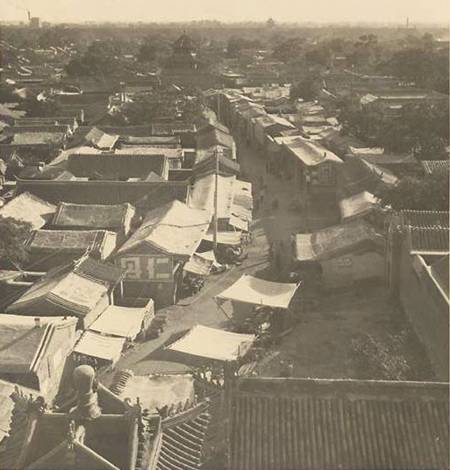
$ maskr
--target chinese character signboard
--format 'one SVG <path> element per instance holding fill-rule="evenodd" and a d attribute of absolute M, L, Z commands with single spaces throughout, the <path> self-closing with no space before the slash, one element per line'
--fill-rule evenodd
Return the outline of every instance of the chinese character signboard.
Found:
<path fill-rule="evenodd" d="M 130 280 L 135 280 L 146 281 L 150 280 L 155 281 L 171 281 L 173 277 L 173 263 L 171 257 L 161 256 L 137 255 L 132 255 L 120 258 L 120 264 L 122 268 L 126 270 L 126 278 Z"/>

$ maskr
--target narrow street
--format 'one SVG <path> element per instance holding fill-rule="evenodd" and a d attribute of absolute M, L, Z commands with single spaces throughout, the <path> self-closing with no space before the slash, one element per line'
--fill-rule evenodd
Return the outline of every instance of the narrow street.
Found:
<path fill-rule="evenodd" d="M 255 205 L 261 201 L 260 194 L 264 191 L 263 201 L 254 211 L 254 219 L 252 227 L 253 241 L 248 247 L 248 258 L 239 266 L 234 266 L 224 273 L 208 277 L 203 289 L 194 297 L 179 300 L 178 304 L 157 312 L 167 317 L 167 325 L 159 338 L 138 343 L 124 354 L 115 369 L 128 369 L 139 375 L 186 371 L 192 363 L 163 349 L 196 324 L 226 329 L 230 323 L 226 315 L 215 303 L 214 297 L 231 285 L 245 273 L 271 280 L 279 280 L 278 274 L 271 269 L 268 256 L 270 243 L 280 252 L 282 263 L 288 262 L 291 234 L 305 230 L 306 221 L 301 213 L 288 209 L 294 191 L 290 182 L 266 173 L 264 160 L 259 153 L 242 142 L 237 140 L 239 160 L 242 174 L 252 182 Z M 389 340 L 389 334 L 395 323 L 397 332 L 407 332 L 403 351 L 411 364 L 417 365 L 414 369 L 426 372 L 415 375 L 414 379 L 429 378 L 427 365 L 416 351 L 421 351 L 416 336 L 411 333 L 404 317 L 391 303 L 383 286 L 353 286 L 344 292 L 324 293 L 320 298 L 320 307 L 315 311 L 302 312 L 300 321 L 292 333 L 283 340 L 269 356 L 259 371 L 261 375 L 278 376 L 281 361 L 291 361 L 294 365 L 293 376 L 302 377 L 363 378 L 367 372 L 355 355 L 354 340 L 368 334 Z M 319 228 L 334 224 L 336 215 L 334 207 L 314 208 L 308 216 L 308 227 Z M 109 372 L 103 380 L 107 384 L 111 377 Z M 277 207 L 272 206 L 275 198 L 278 202 Z M 231 315 L 231 308 L 224 307 Z"/>

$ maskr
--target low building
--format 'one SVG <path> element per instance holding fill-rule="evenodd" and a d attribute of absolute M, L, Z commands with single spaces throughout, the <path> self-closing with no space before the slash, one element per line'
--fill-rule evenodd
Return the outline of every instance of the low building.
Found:
<path fill-rule="evenodd" d="M 343 162 L 338 156 L 317 142 L 312 142 L 299 136 L 289 136 L 287 137 L 279 137 L 274 139 L 278 146 L 278 152 L 271 156 L 271 167 L 288 178 L 294 180 L 294 186 L 296 193 L 292 196 L 303 203 L 307 200 L 311 202 L 321 199 L 325 199 L 332 202 L 336 202 L 337 184 L 337 177 L 339 169 Z"/>
<path fill-rule="evenodd" d="M 339 195 L 344 198 L 353 196 L 366 191 L 378 196 L 387 190 L 391 189 L 398 184 L 399 178 L 389 170 L 369 162 L 362 158 L 354 157 L 347 159 L 340 167 L 337 175 L 338 191 Z"/>
<path fill-rule="evenodd" d="M 138 294 L 144 292 L 146 297 L 153 298 L 157 308 L 175 303 L 182 278 L 182 267 L 190 258 L 196 250 L 209 227 L 211 220 L 211 212 L 201 209 L 192 208 L 179 201 L 174 201 L 147 213 L 142 224 L 120 248 L 114 258 L 117 264 L 127 271 L 124 286 L 125 296 L 143 296 Z"/>
<path fill-rule="evenodd" d="M 132 205 L 127 203 L 114 205 L 88 204 L 74 204 L 61 202 L 58 206 L 52 219 L 50 224 L 52 229 L 67 230 L 107 230 L 117 233 L 118 241 L 124 241 L 129 234 L 135 217 L 136 210 Z"/>
<path fill-rule="evenodd" d="M 25 268 L 31 267 L 37 271 L 48 271 L 57 266 L 66 265 L 75 260 L 88 253 L 93 257 L 100 260 L 106 260 L 117 247 L 117 234 L 106 230 L 41 230 L 33 231 L 25 244 L 28 253 L 28 257 L 25 263 Z"/>
<path fill-rule="evenodd" d="M 380 203 L 380 200 L 371 193 L 367 191 L 361 192 L 340 200 L 339 205 L 341 216 L 341 222 L 348 222 L 359 219 L 363 219 L 377 226 L 382 226 L 384 218 Z"/>
<path fill-rule="evenodd" d="M 0 377 L 6 380 L 32 388 L 50 400 L 54 398 L 59 388 L 66 358 L 72 351 L 76 338 L 75 332 L 77 320 L 73 318 L 57 317 L 30 317 L 19 315 L 10 315 L 0 314 Z"/>
<path fill-rule="evenodd" d="M 50 271 L 35 283 L 29 283 L 30 287 L 14 302 L 7 309 L 8 313 L 27 316 L 43 315 L 48 316 L 73 316 L 79 319 L 79 328 L 87 328 L 112 302 L 113 290 L 123 278 L 123 271 L 113 265 L 97 261 L 89 257 L 85 256 L 77 261 L 64 266 L 60 266 Z"/>
<path fill-rule="evenodd" d="M 385 280 L 385 238 L 377 233 L 373 227 L 363 220 L 357 220 L 349 223 L 329 227 L 314 233 L 303 233 L 293 236 L 293 268 L 303 273 L 305 277 L 315 273 L 326 288 L 335 288 L 349 286 L 356 282 L 370 279 Z"/>
<path fill-rule="evenodd" d="M 43 200 L 36 196 L 28 192 L 23 192 L 15 197 L 2 207 L 0 209 L 0 217 L 7 218 L 11 218 L 20 222 L 25 222 L 30 224 L 32 229 L 40 229 L 48 223 L 56 210 L 56 207 L 52 204 Z"/>

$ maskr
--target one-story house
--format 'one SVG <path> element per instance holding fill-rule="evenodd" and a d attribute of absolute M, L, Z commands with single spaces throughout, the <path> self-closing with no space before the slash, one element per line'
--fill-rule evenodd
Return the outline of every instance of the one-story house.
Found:
<path fill-rule="evenodd" d="M 153 298 L 157 307 L 174 304 L 177 299 L 177 294 L 182 278 L 182 266 L 195 252 L 208 229 L 211 221 L 211 212 L 207 210 L 192 208 L 179 201 L 174 201 L 147 213 L 142 224 L 120 248 L 114 257 L 116 263 L 126 270 L 126 276 L 124 287 L 126 296 L 145 292 L 145 296 Z"/>
<path fill-rule="evenodd" d="M 384 237 L 377 233 L 371 225 L 362 220 L 356 220 L 348 223 L 332 226 L 313 233 L 303 233 L 293 236 L 293 269 L 304 272 L 306 277 L 310 273 L 316 273 L 326 288 L 337 288 L 351 285 L 355 282 L 371 279 L 383 280 L 385 276 L 385 242 Z"/>
<path fill-rule="evenodd" d="M 73 316 L 79 319 L 79 328 L 87 328 L 107 307 L 113 303 L 113 290 L 123 278 L 123 270 L 111 264 L 98 261 L 85 255 L 80 259 L 67 265 L 54 268 L 34 284 L 30 283 L 30 287 L 5 310 L 9 313 L 27 316 L 34 316 L 38 314 L 48 316 Z"/>
<path fill-rule="evenodd" d="M 0 378 L 23 385 L 38 391 L 48 399 L 52 399 L 57 394 L 66 358 L 71 352 L 76 339 L 76 328 L 77 320 L 73 318 L 40 316 L 36 317 L 0 314 Z"/>
<path fill-rule="evenodd" d="M 50 224 L 53 229 L 78 230 L 106 230 L 116 232 L 119 241 L 123 241 L 130 232 L 135 215 L 136 210 L 131 204 L 127 203 L 113 205 L 95 204 L 77 204 L 61 202 L 58 205 Z"/>
<path fill-rule="evenodd" d="M 31 267 L 35 270 L 40 271 L 48 271 L 57 266 L 65 265 L 87 253 L 100 260 L 106 260 L 116 248 L 117 244 L 117 234 L 106 230 L 44 230 L 40 229 L 33 232 L 29 237 L 25 245 L 29 255 L 24 267 Z"/>

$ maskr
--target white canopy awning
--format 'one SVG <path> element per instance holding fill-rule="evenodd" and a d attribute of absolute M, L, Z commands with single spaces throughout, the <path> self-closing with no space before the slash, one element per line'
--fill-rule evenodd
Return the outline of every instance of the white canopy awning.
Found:
<path fill-rule="evenodd" d="M 216 297 L 219 299 L 230 300 L 234 301 L 254 304 L 286 309 L 288 308 L 290 302 L 296 291 L 298 284 L 272 282 L 257 278 L 250 275 L 244 275 L 231 286 Z"/>
<path fill-rule="evenodd" d="M 170 345 L 167 349 L 178 352 L 220 361 L 233 361 L 245 355 L 255 339 L 255 335 L 234 333 L 201 325 L 196 325 L 183 337 Z"/>
<path fill-rule="evenodd" d="M 73 352 L 80 354 L 112 362 L 113 364 L 117 362 L 122 352 L 125 341 L 125 338 L 114 337 L 110 336 L 104 336 L 98 333 L 91 331 L 86 331 L 81 338 L 75 347 Z"/>
<path fill-rule="evenodd" d="M 89 330 L 108 335 L 116 336 L 133 340 L 141 332 L 147 312 L 147 308 L 136 308 L 110 305 L 105 310 L 89 328 Z"/>

